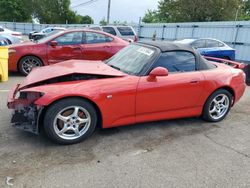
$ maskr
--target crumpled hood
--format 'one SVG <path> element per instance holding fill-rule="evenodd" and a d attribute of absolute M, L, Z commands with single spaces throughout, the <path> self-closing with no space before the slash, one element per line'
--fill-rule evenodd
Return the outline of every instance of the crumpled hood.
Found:
<path fill-rule="evenodd" d="M 110 76 L 114 76 L 118 77 L 125 76 L 126 74 L 111 67 L 100 61 L 96 61 L 76 60 L 69 60 L 52 65 L 36 68 L 33 69 L 31 73 L 27 76 L 23 83 L 20 85 L 19 90 L 22 89 L 26 88 L 31 85 L 48 80 L 59 77 L 74 74 L 80 74 L 97 75 Z"/>

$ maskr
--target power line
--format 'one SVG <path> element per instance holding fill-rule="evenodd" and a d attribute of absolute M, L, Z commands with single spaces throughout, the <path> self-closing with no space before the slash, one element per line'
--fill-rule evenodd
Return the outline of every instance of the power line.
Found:
<path fill-rule="evenodd" d="M 90 0 L 85 2 L 84 2 L 77 5 L 72 6 L 71 8 L 75 8 L 81 6 L 85 6 L 93 3 L 99 0 Z"/>
<path fill-rule="evenodd" d="M 72 6 L 71 8 L 75 8 L 81 6 L 85 6 L 93 3 L 99 0 L 88 0 L 88 1 L 81 3 L 77 5 Z M 107 17 L 107 24 L 109 24 L 110 18 L 110 14 L 111 0 L 108 0 L 108 4 Z"/>

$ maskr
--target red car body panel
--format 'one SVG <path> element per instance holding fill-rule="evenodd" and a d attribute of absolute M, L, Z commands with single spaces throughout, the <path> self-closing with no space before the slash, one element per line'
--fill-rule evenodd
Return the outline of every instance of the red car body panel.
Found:
<path fill-rule="evenodd" d="M 43 65 L 48 65 L 56 63 L 63 61 L 74 59 L 87 60 L 105 60 L 111 57 L 120 50 L 130 43 L 119 38 L 104 32 L 99 31 L 95 31 L 83 29 L 79 30 L 67 30 L 59 34 L 55 34 L 53 38 L 46 40 L 40 43 L 30 42 L 25 42 L 20 44 L 12 45 L 9 49 L 17 51 L 9 53 L 9 70 L 14 72 L 18 71 L 18 64 L 22 57 L 29 56 L 29 55 L 38 57 L 43 63 Z M 113 41 L 109 42 L 100 43 L 92 44 L 86 44 L 64 45 L 60 46 L 60 45 L 53 47 L 49 45 L 51 41 L 60 36 L 67 33 L 71 33 L 72 32 L 89 32 L 98 33 L 104 35 L 113 39 Z"/>
<path fill-rule="evenodd" d="M 51 68 L 45 67 L 35 68 L 32 72 L 33 74 L 28 75 L 24 81 L 20 86 L 19 89 L 21 89 L 34 84 L 50 79 L 72 74 L 84 74 L 97 75 L 114 76 L 118 76 L 116 77 L 127 75 L 123 73 L 115 69 L 114 69 L 100 61 L 90 61 L 74 60 L 70 60 L 68 61 L 62 62 L 59 64 L 55 64 L 51 66 L 49 67 Z M 82 67 L 84 62 L 84 68 Z"/>
<path fill-rule="evenodd" d="M 81 97 L 87 99 L 97 107 L 101 114 L 103 128 L 113 127 L 155 120 L 171 119 L 176 118 L 181 118 L 201 115 L 206 100 L 214 91 L 220 88 L 226 88 L 232 90 L 234 94 L 234 102 L 238 101 L 243 94 L 246 86 L 244 80 L 244 74 L 241 70 L 232 68 L 226 65 L 214 63 L 217 67 L 211 70 L 181 73 L 182 74 L 170 74 L 164 77 L 157 77 L 153 80 L 148 76 L 141 77 L 128 75 L 117 70 L 111 68 L 100 62 L 77 61 L 72 60 L 49 67 L 51 68 L 46 67 L 33 70 L 36 74 L 30 74 L 24 84 L 13 89 L 8 98 L 8 108 L 16 108 L 17 104 L 22 102 L 15 100 L 16 91 L 42 93 L 43 95 L 34 101 L 34 104 L 41 107 L 45 107 L 50 105 L 56 101 L 68 97 Z M 104 79 L 84 80 L 46 84 L 25 88 L 32 85 L 50 78 L 67 74 L 75 73 L 77 72 L 88 74 L 102 75 L 111 76 Z M 69 66 L 71 69 L 64 69 Z M 80 65 L 85 68 L 80 68 Z"/>
<path fill-rule="evenodd" d="M 82 85 L 84 81 L 76 81 L 70 82 L 66 84 L 62 83 L 53 84 L 44 86 L 33 87 L 31 92 L 41 92 L 45 93 L 42 97 L 35 101 L 35 104 L 41 106 L 47 106 L 56 101 L 68 97 L 82 97 L 91 101 L 99 108 L 102 114 L 103 126 L 104 128 L 133 123 L 135 123 L 135 100 L 136 88 L 139 78 L 137 77 L 125 76 L 123 77 L 111 78 L 96 80 L 85 81 L 90 83 L 83 86 Z M 23 92 L 31 91 L 31 89 L 24 89 Z M 112 94 L 112 100 L 106 97 Z M 121 87 L 117 87 L 116 82 L 118 82 Z M 46 95 L 47 91 L 51 94 Z M 49 92 L 53 90 L 52 94 Z"/>

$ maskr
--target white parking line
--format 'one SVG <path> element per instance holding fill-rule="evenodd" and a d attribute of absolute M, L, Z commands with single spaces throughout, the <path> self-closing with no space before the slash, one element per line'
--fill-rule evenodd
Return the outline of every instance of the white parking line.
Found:
<path fill-rule="evenodd" d="M 0 90 L 0 94 L 1 93 L 9 92 L 11 90 Z"/>

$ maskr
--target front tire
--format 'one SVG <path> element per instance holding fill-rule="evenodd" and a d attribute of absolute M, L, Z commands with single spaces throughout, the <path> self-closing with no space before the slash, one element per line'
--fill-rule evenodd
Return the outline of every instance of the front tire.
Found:
<path fill-rule="evenodd" d="M 80 142 L 90 136 L 94 131 L 96 127 L 97 123 L 97 114 L 95 109 L 92 104 L 87 101 L 83 99 L 73 98 L 67 98 L 69 99 L 64 99 L 56 103 L 49 107 L 45 114 L 44 121 L 44 128 L 45 132 L 50 139 L 55 142 L 61 144 L 74 144 Z"/>
<path fill-rule="evenodd" d="M 204 120 L 211 122 L 218 122 L 224 119 L 230 110 L 231 108 L 233 98 L 232 94 L 228 91 L 224 89 L 220 89 L 216 91 L 211 95 L 210 95 L 205 104 L 203 110 L 203 114 L 202 116 Z"/>
<path fill-rule="evenodd" d="M 24 57 L 19 61 L 18 68 L 20 72 L 22 75 L 27 76 L 31 71 L 34 67 L 39 67 L 43 66 L 43 65 L 42 61 L 38 58 L 34 56 L 26 56 Z"/>

